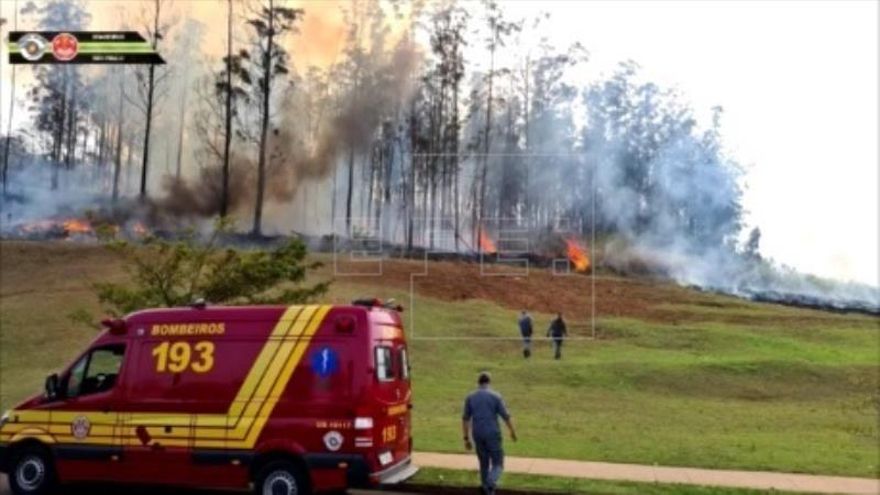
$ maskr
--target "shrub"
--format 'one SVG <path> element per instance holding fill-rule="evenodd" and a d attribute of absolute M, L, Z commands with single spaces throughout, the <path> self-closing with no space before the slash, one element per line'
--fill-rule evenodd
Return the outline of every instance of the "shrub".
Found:
<path fill-rule="evenodd" d="M 306 246 L 296 238 L 269 250 L 260 249 L 244 250 L 222 247 L 219 242 L 228 230 L 226 222 L 219 222 L 208 239 L 203 239 L 191 230 L 173 241 L 148 235 L 140 244 L 119 240 L 108 240 L 104 246 L 123 257 L 125 270 L 130 276 L 129 284 L 101 283 L 94 284 L 98 298 L 107 311 L 116 316 L 149 307 L 169 307 L 186 305 L 201 297 L 210 303 L 226 304 L 290 304 L 307 302 L 325 293 L 330 282 L 326 281 L 308 286 L 302 285 L 309 270 L 319 267 L 320 263 L 306 263 Z"/>

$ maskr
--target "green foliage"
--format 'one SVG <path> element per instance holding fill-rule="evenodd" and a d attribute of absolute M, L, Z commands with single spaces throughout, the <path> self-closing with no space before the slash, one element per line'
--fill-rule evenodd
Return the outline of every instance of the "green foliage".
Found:
<path fill-rule="evenodd" d="M 75 323 L 80 324 L 86 327 L 100 328 L 101 327 L 96 325 L 95 319 L 91 313 L 84 308 L 81 307 L 71 311 L 67 315 L 69 320 Z"/>
<path fill-rule="evenodd" d="M 130 275 L 131 283 L 126 285 L 107 282 L 93 284 L 100 302 L 111 314 L 118 315 L 149 307 L 171 307 L 189 304 L 197 298 L 203 298 L 210 303 L 236 304 L 242 303 L 261 304 L 282 303 L 286 304 L 306 302 L 325 293 L 329 285 L 329 280 L 309 286 L 302 286 L 308 271 L 319 267 L 321 263 L 306 263 L 307 251 L 303 243 L 295 239 L 271 250 L 241 250 L 219 247 L 219 241 L 227 230 L 227 224 L 220 222 L 208 240 L 202 241 L 193 231 L 176 240 L 166 240 L 153 237 L 146 238 L 141 245 L 122 241 L 111 241 L 105 245 L 124 259 L 126 272 Z"/>
<path fill-rule="evenodd" d="M 598 480 L 567 477 L 514 473 L 504 473 L 501 484 L 506 491 L 522 494 L 533 492 L 540 493 L 554 493 L 574 495 L 751 495 L 768 495 L 778 493 L 773 491 L 663 483 L 636 482 L 617 480 Z M 472 471 L 431 468 L 422 467 L 414 478 L 406 482 L 416 487 L 449 487 L 461 489 L 478 484 L 478 475 Z"/>

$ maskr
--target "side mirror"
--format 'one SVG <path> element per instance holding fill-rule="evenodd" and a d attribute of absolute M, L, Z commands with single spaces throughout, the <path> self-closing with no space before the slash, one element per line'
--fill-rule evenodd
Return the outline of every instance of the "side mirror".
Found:
<path fill-rule="evenodd" d="M 45 395 L 48 400 L 56 400 L 59 396 L 59 378 L 57 374 L 54 373 L 47 376 L 45 383 Z"/>

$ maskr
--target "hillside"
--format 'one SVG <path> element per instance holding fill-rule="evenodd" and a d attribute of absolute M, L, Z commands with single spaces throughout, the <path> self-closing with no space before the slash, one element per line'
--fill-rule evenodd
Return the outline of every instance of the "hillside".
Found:
<path fill-rule="evenodd" d="M 519 424 L 521 442 L 509 445 L 510 454 L 611 461 L 875 476 L 878 468 L 878 377 L 880 350 L 877 318 L 835 314 L 755 303 L 691 290 L 651 280 L 605 276 L 556 276 L 545 270 L 531 270 L 527 276 L 497 276 L 497 267 L 484 267 L 483 277 L 478 263 L 385 261 L 380 276 L 366 276 L 379 266 L 360 263 L 335 264 L 330 256 L 320 257 L 327 265 L 315 276 L 336 279 L 328 298 L 341 303 L 357 296 L 393 297 L 405 305 L 414 371 L 416 449 L 452 451 L 460 450 L 460 400 L 473 385 L 477 370 L 490 369 Z M 71 321 L 68 314 L 81 309 L 98 312 L 89 282 L 125 277 L 120 265 L 98 247 L 67 243 L 0 243 L 0 405 L 7 407 L 41 387 L 43 376 L 73 359 L 95 332 Z M 532 360 L 522 360 L 515 324 L 517 310 L 531 309 L 541 333 L 555 310 L 563 311 L 573 325 L 573 339 L 566 344 L 563 361 L 552 361 L 548 344 L 538 341 Z"/>

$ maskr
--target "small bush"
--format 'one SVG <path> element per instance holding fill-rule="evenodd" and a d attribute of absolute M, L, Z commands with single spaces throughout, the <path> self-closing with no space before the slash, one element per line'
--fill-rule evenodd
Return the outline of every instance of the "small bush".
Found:
<path fill-rule="evenodd" d="M 167 240 L 149 236 L 139 244 L 118 240 L 110 240 L 105 243 L 108 249 L 122 256 L 125 261 L 125 269 L 131 279 L 130 284 L 98 283 L 93 286 L 101 303 L 108 312 L 116 316 L 149 307 L 170 307 L 188 305 L 199 297 L 216 304 L 290 304 L 307 302 L 325 293 L 329 285 L 328 281 L 309 286 L 301 286 L 309 270 L 319 267 L 321 263 L 306 263 L 307 249 L 301 241 L 294 239 L 270 250 L 241 250 L 220 247 L 218 242 L 228 230 L 226 222 L 218 222 L 211 236 L 205 241 L 191 231 L 174 240 Z"/>

